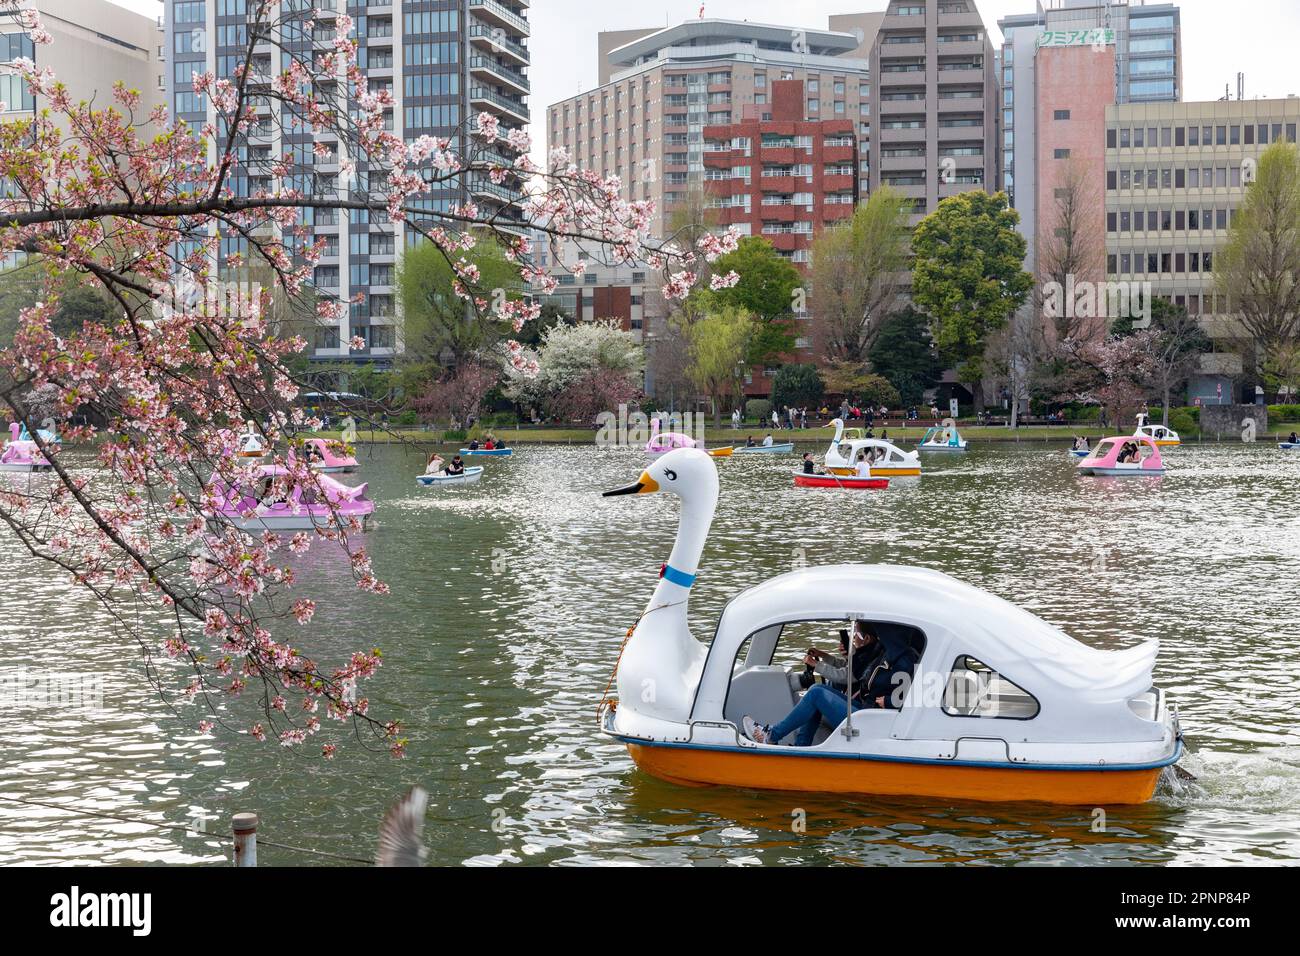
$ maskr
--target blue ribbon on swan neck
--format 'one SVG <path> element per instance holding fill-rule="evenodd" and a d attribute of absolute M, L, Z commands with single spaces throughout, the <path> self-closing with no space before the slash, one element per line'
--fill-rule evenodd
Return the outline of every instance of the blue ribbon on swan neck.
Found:
<path fill-rule="evenodd" d="M 688 574 L 665 563 L 661 577 L 665 580 L 681 587 L 689 589 L 693 584 L 697 576 L 693 574 Z"/>

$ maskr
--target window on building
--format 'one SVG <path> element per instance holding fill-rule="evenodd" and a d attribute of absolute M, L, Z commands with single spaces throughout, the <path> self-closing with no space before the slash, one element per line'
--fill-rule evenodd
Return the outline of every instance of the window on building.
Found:
<path fill-rule="evenodd" d="M 1068 109 L 1059 109 L 1054 111 L 1053 119 L 1057 121 L 1068 120 L 1071 118 L 1071 111 Z"/>

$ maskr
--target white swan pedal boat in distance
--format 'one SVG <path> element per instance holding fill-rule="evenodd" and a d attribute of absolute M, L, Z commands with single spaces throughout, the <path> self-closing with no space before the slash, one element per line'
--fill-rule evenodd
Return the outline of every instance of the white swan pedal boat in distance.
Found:
<path fill-rule="evenodd" d="M 862 450 L 876 457 L 870 468 L 871 477 L 899 477 L 918 476 L 923 472 L 919 453 L 905 451 L 886 439 L 855 437 L 846 437 L 843 419 L 835 419 L 832 424 L 836 431 L 825 454 L 825 470 L 829 473 L 843 476 L 856 474 L 857 456 Z"/>
<path fill-rule="evenodd" d="M 1151 678 L 1159 643 L 1153 640 L 1119 652 L 1086 646 L 1019 607 L 932 569 L 882 565 L 841 565 L 793 570 L 734 595 L 724 609 L 710 644 L 699 642 L 688 629 L 688 604 L 718 500 L 717 466 L 703 451 L 687 449 L 671 452 L 650 465 L 635 483 L 605 496 L 674 493 L 682 501 L 677 537 L 649 602 L 626 642 L 617 670 L 617 700 L 600 708 L 600 730 L 625 744 L 639 769 L 671 782 L 774 790 L 921 796 L 942 799 L 1044 802 L 1090 806 L 1141 803 L 1151 798 L 1162 770 L 1176 761 L 1184 749 L 1176 714 Z M 782 632 L 813 621 L 836 627 L 852 619 L 905 634 L 918 656 L 913 677 L 896 690 L 897 708 L 856 710 L 834 727 L 823 725 L 810 747 L 754 743 L 739 731 L 744 715 L 773 725 L 787 715 L 798 699 L 789 672 L 774 661 L 802 657 L 806 630 L 782 644 Z"/>

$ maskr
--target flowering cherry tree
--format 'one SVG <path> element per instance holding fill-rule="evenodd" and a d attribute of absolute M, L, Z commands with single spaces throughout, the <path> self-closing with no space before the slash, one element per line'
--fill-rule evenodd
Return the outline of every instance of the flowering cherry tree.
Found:
<path fill-rule="evenodd" d="M 652 204 L 623 199 L 621 182 L 579 169 L 562 151 L 553 151 L 544 170 L 529 161 L 529 136 L 481 113 L 458 140 L 420 135 L 409 143 L 385 128 L 392 90 L 371 88 L 358 62 L 352 18 L 269 0 L 248 0 L 246 52 L 232 76 L 194 75 L 192 89 L 206 99 L 209 120 L 199 128 L 172 122 L 163 107 L 143 113 L 140 94 L 117 84 L 107 106 L 75 101 L 51 70 L 28 59 L 0 64 L 0 71 L 20 76 L 42 109 L 0 123 L 0 258 L 46 271 L 45 295 L 21 311 L 14 340 L 0 351 L 0 408 L 27 427 L 52 472 L 0 484 L 0 523 L 37 559 L 71 576 L 146 653 L 148 673 L 169 701 L 200 706 L 199 726 L 335 753 L 321 719 L 350 727 L 362 742 L 403 753 L 401 728 L 370 709 L 363 687 L 384 660 L 378 648 L 363 648 L 327 664 L 308 651 L 315 602 L 299 588 L 292 556 L 321 546 L 341 549 L 360 592 L 383 596 L 357 523 L 331 507 L 333 520 L 287 539 L 273 533 L 249 534 L 217 520 L 215 486 L 249 484 L 251 467 L 238 454 L 241 431 L 251 422 L 283 471 L 267 491 L 277 499 L 296 486 L 327 502 L 302 447 L 305 432 L 319 425 L 294 404 L 301 387 L 289 361 L 307 345 L 271 319 L 274 298 L 316 294 L 320 319 L 338 321 L 350 304 L 311 290 L 312 272 L 325 247 L 308 225 L 308 210 L 362 211 L 403 225 L 440 250 L 456 273 L 455 291 L 475 314 L 507 321 L 517 330 L 540 311 L 536 302 L 508 300 L 483 288 L 466 253 L 485 238 L 499 242 L 536 290 L 552 291 L 556 279 L 536 267 L 519 219 L 466 202 L 441 212 L 420 200 L 432 191 L 459 188 L 470 175 L 528 184 L 523 220 L 565 247 L 599 246 L 616 261 L 646 261 L 664 272 L 666 296 L 684 298 L 707 262 L 736 247 L 735 233 L 706 237 L 690 250 L 651 241 Z M 103 289 L 121 311 L 114 321 L 59 335 L 50 327 L 61 295 L 55 278 L 69 273 Z M 269 120 L 285 132 L 312 138 L 313 150 L 254 160 L 248 139 Z M 35 44 L 51 42 L 35 11 L 19 10 L 21 0 L 0 0 L 0 12 L 17 13 Z M 231 294 L 228 277 L 251 267 L 274 278 L 271 287 Z M 269 46 L 287 66 L 276 76 L 258 76 L 253 53 Z M 301 40 L 332 20 L 333 41 L 324 53 Z M 509 362 L 523 375 L 537 372 L 517 343 L 509 342 Z M 258 700 L 252 724 L 230 697 L 242 695 Z M 246 195 L 231 184 L 239 173 L 253 175 Z M 67 447 L 55 442 L 42 426 L 55 425 Z"/>

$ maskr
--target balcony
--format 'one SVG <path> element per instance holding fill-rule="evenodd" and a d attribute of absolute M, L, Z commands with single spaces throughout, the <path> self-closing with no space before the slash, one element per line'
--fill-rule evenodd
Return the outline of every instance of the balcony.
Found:
<path fill-rule="evenodd" d="M 940 54 L 946 56 L 971 56 L 982 55 L 987 52 L 985 40 L 946 40 L 940 35 L 937 49 Z"/>
<path fill-rule="evenodd" d="M 926 82 L 927 72 L 926 68 L 923 64 L 917 69 L 895 71 L 882 70 L 878 75 L 876 84 L 880 87 L 916 86 Z"/>
<path fill-rule="evenodd" d="M 485 105 L 498 112 L 502 112 L 512 118 L 518 119 L 527 124 L 530 119 L 529 109 L 526 103 L 510 99 L 494 92 L 484 87 L 472 87 L 470 91 L 471 104 Z"/>
<path fill-rule="evenodd" d="M 470 12 L 478 16 L 481 20 L 512 30 L 525 37 L 530 35 L 528 21 L 523 17 L 515 13 L 496 0 L 469 0 L 469 6 Z"/>
<path fill-rule="evenodd" d="M 469 39 L 477 48 L 504 55 L 511 58 L 520 66 L 527 66 L 530 62 L 530 54 L 527 48 L 516 42 L 511 40 L 498 30 L 480 25 L 472 25 L 468 31 Z"/>
<path fill-rule="evenodd" d="M 882 128 L 875 135 L 875 140 L 882 144 L 916 144 L 924 147 L 927 134 L 925 128 Z"/>
<path fill-rule="evenodd" d="M 828 175 L 824 176 L 820 187 L 825 191 L 832 192 L 839 192 L 853 189 L 855 177 L 852 173 L 847 175 Z"/>
<path fill-rule="evenodd" d="M 530 84 L 527 76 L 521 72 L 504 65 L 488 57 L 476 54 L 471 56 L 469 63 L 471 74 L 490 82 L 498 82 L 510 87 L 521 95 L 527 95 L 530 91 Z"/>
<path fill-rule="evenodd" d="M 961 84 L 966 86 L 984 83 L 985 78 L 984 68 L 961 68 L 953 67 L 947 68 L 940 66 L 937 76 L 940 85 L 951 84 Z"/>
<path fill-rule="evenodd" d="M 939 142 L 959 140 L 985 140 L 985 127 L 981 124 L 973 126 L 947 127 L 940 126 L 937 131 Z"/>
<path fill-rule="evenodd" d="M 822 155 L 822 161 L 828 164 L 835 163 L 853 163 L 856 159 L 856 152 L 854 146 L 850 144 L 846 146 L 828 146 L 823 148 Z"/>
<path fill-rule="evenodd" d="M 939 29 L 949 30 L 963 33 L 976 32 L 983 33 L 984 25 L 980 14 L 973 9 L 963 13 L 940 13 L 937 23 Z"/>
<path fill-rule="evenodd" d="M 822 217 L 825 222 L 837 222 L 853 218 L 854 208 L 854 204 L 842 203 L 836 203 L 834 204 L 824 204 L 822 208 Z"/>
<path fill-rule="evenodd" d="M 476 175 L 470 178 L 469 185 L 469 191 L 476 197 L 493 199 L 504 204 L 511 205 L 521 202 L 523 198 L 523 194 L 492 182 L 488 177 Z"/>

